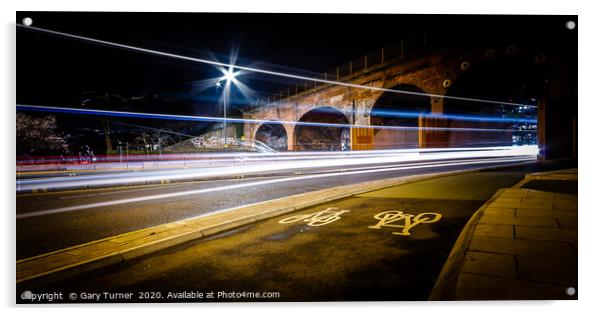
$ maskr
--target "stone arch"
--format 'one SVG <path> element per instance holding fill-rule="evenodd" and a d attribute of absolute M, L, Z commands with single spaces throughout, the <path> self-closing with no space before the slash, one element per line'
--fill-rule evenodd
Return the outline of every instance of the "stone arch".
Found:
<path fill-rule="evenodd" d="M 422 124 L 423 117 L 431 113 L 431 97 L 423 95 L 425 92 L 417 86 L 408 84 L 399 84 L 390 89 L 409 92 L 407 93 L 383 92 L 376 100 L 369 111 L 370 125 L 374 127 L 374 134 L 373 149 L 386 149 L 413 148 L 420 147 L 420 133 L 419 128 Z"/>
<path fill-rule="evenodd" d="M 284 124 L 277 121 L 269 121 L 265 122 L 258 126 L 254 134 L 254 139 L 263 143 L 275 150 L 280 151 L 284 151 L 288 149 L 289 137 L 287 129 Z"/>
<path fill-rule="evenodd" d="M 349 120 L 345 114 L 337 108 L 331 107 L 315 107 L 301 116 L 298 122 L 295 126 L 293 135 L 295 143 L 295 150 L 311 150 L 328 151 L 349 150 L 350 144 L 350 135 Z"/>
<path fill-rule="evenodd" d="M 344 101 L 341 101 L 341 103 L 320 103 L 319 97 L 314 100 L 311 100 L 311 102 L 305 103 L 298 103 L 294 105 L 298 112 L 296 114 L 296 121 L 300 121 L 306 114 L 317 109 L 321 109 L 318 111 L 323 111 L 322 108 L 330 108 L 338 110 L 347 120 L 349 122 L 351 122 L 352 112 L 351 105 Z M 354 98 L 349 98 L 350 101 Z"/>

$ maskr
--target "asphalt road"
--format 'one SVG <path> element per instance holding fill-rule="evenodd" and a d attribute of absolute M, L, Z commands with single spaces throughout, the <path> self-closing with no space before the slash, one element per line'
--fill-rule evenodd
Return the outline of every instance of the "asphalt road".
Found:
<path fill-rule="evenodd" d="M 154 185 L 32 194 L 19 194 L 16 199 L 17 211 L 17 260 L 55 250 L 143 228 L 239 206 L 336 186 L 386 178 L 507 164 L 517 162 L 517 157 L 503 162 L 491 162 L 464 160 L 453 163 L 449 161 L 435 165 L 396 164 L 387 168 L 381 166 L 366 166 L 366 170 L 341 171 L 329 173 L 322 170 L 317 174 L 296 175 L 226 180 L 202 181 L 161 185 Z"/>
<path fill-rule="evenodd" d="M 436 178 L 371 192 L 324 204 L 245 226 L 214 236 L 161 251 L 141 259 L 52 285 L 36 291 L 75 293 L 75 300 L 66 299 L 62 302 L 89 302 L 268 301 L 317 301 L 426 300 L 447 257 L 458 235 L 471 215 L 500 188 L 511 186 L 521 180 L 530 167 L 523 167 Z M 81 293 L 132 293 L 131 299 L 101 299 L 96 301 Z M 393 216 L 401 212 L 421 217 L 423 221 L 410 228 L 397 226 L 405 224 L 405 219 Z M 177 294 L 192 293 L 205 293 L 203 298 L 178 298 Z M 316 213 L 326 210 L 330 212 L 317 215 L 332 215 L 318 220 Z M 258 293 L 259 297 L 240 293 Z M 213 292 L 212 299 L 206 296 Z"/>

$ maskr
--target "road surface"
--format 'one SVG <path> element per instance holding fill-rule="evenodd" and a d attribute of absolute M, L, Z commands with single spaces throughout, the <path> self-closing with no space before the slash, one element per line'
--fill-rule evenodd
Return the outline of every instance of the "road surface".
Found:
<path fill-rule="evenodd" d="M 488 166 L 500 166 L 534 158 L 530 156 L 508 158 L 448 159 L 437 161 L 357 165 L 346 168 L 339 166 L 317 170 L 307 170 L 301 174 L 290 173 L 282 176 L 267 176 L 239 179 L 202 181 L 157 185 L 149 185 L 31 194 L 17 194 L 17 260 L 75 245 L 156 225 L 211 213 L 216 211 L 293 195 L 337 186 L 387 178 L 465 169 Z"/>
<path fill-rule="evenodd" d="M 66 299 L 62 302 L 95 302 L 81 293 L 131 293 L 130 298 L 107 299 L 101 298 L 98 302 L 259 301 L 419 300 L 426 300 L 459 233 L 473 213 L 500 188 L 512 186 L 523 178 L 528 167 L 524 167 L 443 177 L 392 187 L 326 203 L 242 227 L 213 236 L 161 251 L 146 257 L 45 287 L 36 291 L 75 293 L 75 299 Z M 401 212 L 422 217 L 421 222 L 410 228 L 397 226 L 405 223 L 403 218 L 394 216 Z M 205 293 L 203 298 L 184 297 L 192 293 Z"/>

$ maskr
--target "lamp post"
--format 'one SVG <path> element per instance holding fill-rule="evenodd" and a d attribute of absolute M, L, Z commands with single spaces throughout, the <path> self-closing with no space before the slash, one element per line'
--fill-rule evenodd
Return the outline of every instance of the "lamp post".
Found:
<path fill-rule="evenodd" d="M 222 81 L 226 81 L 224 88 L 223 107 L 223 128 L 222 132 L 223 146 L 225 149 L 226 143 L 226 138 L 227 134 L 226 130 L 227 124 L 227 99 L 229 98 L 230 88 L 231 82 L 235 80 L 236 74 L 234 72 L 232 66 L 227 70 L 223 70 L 224 75 L 216 83 L 216 87 L 222 87 Z"/>
<path fill-rule="evenodd" d="M 227 102 L 226 100 L 228 96 L 228 92 L 225 91 L 224 93 L 223 104 L 223 119 L 224 117 L 223 124 L 222 134 L 223 142 L 223 148 L 227 147 L 226 146 L 226 138 L 227 134 L 226 130 L 227 126 Z M 228 85 L 229 85 L 227 82 L 226 87 L 229 88 Z"/>

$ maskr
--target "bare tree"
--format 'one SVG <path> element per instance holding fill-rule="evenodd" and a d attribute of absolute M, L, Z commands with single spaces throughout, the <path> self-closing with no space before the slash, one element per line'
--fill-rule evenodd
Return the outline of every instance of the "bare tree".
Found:
<path fill-rule="evenodd" d="M 64 137 L 57 133 L 56 116 L 48 115 L 41 117 L 37 117 L 18 112 L 16 115 L 16 137 L 17 153 L 28 153 L 26 154 L 36 153 L 63 152 L 68 150 L 68 145 Z"/>

